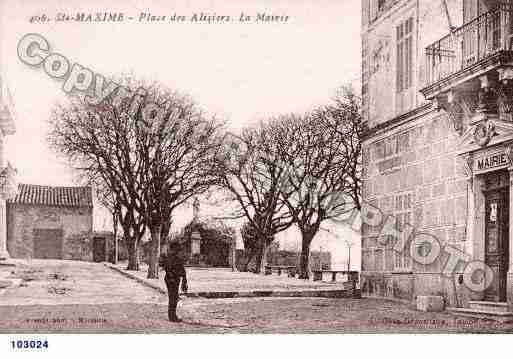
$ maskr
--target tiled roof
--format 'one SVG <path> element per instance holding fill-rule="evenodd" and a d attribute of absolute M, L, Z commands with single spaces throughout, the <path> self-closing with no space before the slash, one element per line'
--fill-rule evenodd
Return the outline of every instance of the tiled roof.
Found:
<path fill-rule="evenodd" d="M 19 204 L 28 204 L 54 206 L 81 207 L 92 207 L 92 191 L 91 187 L 56 187 L 35 185 L 23 184 L 19 184 L 16 196 L 8 202 Z"/>

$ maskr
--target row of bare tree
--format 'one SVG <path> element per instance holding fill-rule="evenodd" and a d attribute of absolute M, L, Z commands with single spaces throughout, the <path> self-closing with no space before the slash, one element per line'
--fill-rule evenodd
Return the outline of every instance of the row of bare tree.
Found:
<path fill-rule="evenodd" d="M 161 243 L 169 234 L 174 211 L 193 197 L 209 192 L 224 201 L 229 201 L 237 205 L 237 210 L 226 217 L 245 218 L 256 238 L 256 253 L 263 259 L 275 235 L 295 224 L 302 233 L 301 277 L 308 278 L 308 261 L 310 245 L 322 222 L 339 216 L 359 206 L 361 135 L 362 126 L 358 98 L 349 91 L 345 91 L 329 104 L 304 115 L 283 115 L 247 128 L 237 135 L 226 132 L 224 124 L 213 116 L 207 116 L 189 97 L 181 95 L 157 83 L 146 83 L 129 78 L 123 78 L 124 92 L 107 98 L 98 106 L 71 98 L 66 104 L 57 106 L 52 114 L 48 139 L 53 148 L 66 157 L 86 182 L 95 187 L 99 201 L 110 210 L 113 216 L 115 232 L 120 226 L 129 251 L 128 270 L 139 270 L 139 244 L 146 230 L 151 234 L 151 254 L 149 262 L 148 278 L 157 278 Z M 265 260 L 259 260 L 262 269 Z"/>
<path fill-rule="evenodd" d="M 243 130 L 239 136 L 230 136 L 223 145 L 230 149 L 224 151 L 227 157 L 218 162 L 217 170 L 221 188 L 230 193 L 229 200 L 237 202 L 239 210 L 234 215 L 246 218 L 242 233 L 249 260 L 256 256 L 259 271 L 264 272 L 267 251 L 276 234 L 296 224 L 301 234 L 300 278 L 309 278 L 309 259 L 311 243 L 325 221 L 344 217 L 355 209 L 360 209 L 361 159 L 361 145 L 362 125 L 359 100 L 349 89 L 342 89 L 338 96 L 329 104 L 303 115 L 283 115 Z"/>

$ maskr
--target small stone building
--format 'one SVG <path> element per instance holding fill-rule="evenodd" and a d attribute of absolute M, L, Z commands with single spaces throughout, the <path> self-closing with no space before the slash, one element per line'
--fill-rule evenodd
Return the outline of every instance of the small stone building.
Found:
<path fill-rule="evenodd" d="M 12 258 L 68 259 L 93 261 L 93 243 L 92 239 L 93 215 L 92 191 L 90 187 L 54 187 L 23 184 L 19 184 L 16 196 L 7 202 L 7 248 Z"/>

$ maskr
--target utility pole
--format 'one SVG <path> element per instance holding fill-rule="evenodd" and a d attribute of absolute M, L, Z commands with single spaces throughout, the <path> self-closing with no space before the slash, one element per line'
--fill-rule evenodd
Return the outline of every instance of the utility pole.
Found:
<path fill-rule="evenodd" d="M 352 243 L 347 240 L 345 240 L 346 244 L 348 248 L 348 262 L 347 267 L 348 265 L 347 271 L 350 272 L 351 270 L 351 248 L 353 245 L 353 243 Z"/>
<path fill-rule="evenodd" d="M 348 272 L 350 272 L 351 264 L 351 246 L 348 246 Z"/>
<path fill-rule="evenodd" d="M 119 258 L 119 252 L 118 231 L 118 223 L 121 209 L 120 209 L 118 204 L 116 202 L 112 215 L 113 226 L 114 244 L 114 253 L 113 264 L 118 264 Z"/>

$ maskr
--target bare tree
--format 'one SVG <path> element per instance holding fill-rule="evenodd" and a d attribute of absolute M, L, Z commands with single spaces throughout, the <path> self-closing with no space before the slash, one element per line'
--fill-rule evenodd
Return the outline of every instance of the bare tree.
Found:
<path fill-rule="evenodd" d="M 343 139 L 343 149 L 346 153 L 346 158 L 348 163 L 347 172 L 347 184 L 350 190 L 344 194 L 349 196 L 353 205 L 357 210 L 361 210 L 361 199 L 362 177 L 362 141 L 364 129 L 364 123 L 361 114 L 361 98 L 355 94 L 351 87 L 343 86 L 339 91 L 332 103 L 324 107 L 324 115 L 322 120 L 328 130 L 337 132 Z"/>
<path fill-rule="evenodd" d="M 88 182 L 94 185 L 104 193 L 103 197 L 118 208 L 118 217 L 123 228 L 124 236 L 128 246 L 129 258 L 128 269 L 135 270 L 139 269 L 138 246 L 139 242 L 145 230 L 145 223 L 138 211 L 142 193 L 140 180 L 143 168 L 136 155 L 134 124 L 130 116 L 129 104 L 132 98 L 127 96 L 124 101 L 120 101 L 115 97 L 109 97 L 101 104 L 95 105 L 70 99 L 68 103 L 56 106 L 49 121 L 50 127 L 48 138 L 50 145 L 69 160 L 72 166 L 77 169 Z"/>
<path fill-rule="evenodd" d="M 129 77 L 121 78 L 124 94 L 111 96 L 98 105 L 91 105 L 87 102 L 72 102 L 67 106 L 58 106 L 51 119 L 49 141 L 60 152 L 66 156 L 88 181 L 101 187 L 112 208 L 116 210 L 129 248 L 129 269 L 138 269 L 138 244 L 147 227 L 151 234 L 151 254 L 149 260 L 148 278 L 158 278 L 158 262 L 161 238 L 166 238 L 170 229 L 173 210 L 193 196 L 203 192 L 214 183 L 213 169 L 216 163 L 214 159 L 221 141 L 221 127 L 215 119 L 208 120 L 193 101 L 166 88 L 157 82 L 149 83 Z"/>
<path fill-rule="evenodd" d="M 194 102 L 188 98 L 180 95 L 158 84 L 144 87 L 145 94 L 138 102 L 138 106 L 133 106 L 134 116 L 140 124 L 136 138 L 137 156 L 142 164 L 143 170 L 141 176 L 143 199 L 140 203 L 139 211 L 145 218 L 151 234 L 151 253 L 148 264 L 148 278 L 158 278 L 158 268 L 161 240 L 166 238 L 169 233 L 173 211 L 191 198 L 204 192 L 217 181 L 214 174 L 215 162 L 214 158 L 218 152 L 222 137 L 220 123 L 214 119 L 207 119 Z"/>
<path fill-rule="evenodd" d="M 284 182 L 286 170 L 279 165 L 279 158 L 278 143 L 273 139 L 277 138 L 275 131 L 280 128 L 273 124 L 281 119 L 277 119 L 266 123 L 261 123 L 255 127 L 243 129 L 241 136 L 228 136 L 225 140 L 225 150 L 217 158 L 218 166 L 219 186 L 228 193 L 227 200 L 237 203 L 237 209 L 230 214 L 228 218 L 245 218 L 249 229 L 257 235 L 259 247 L 257 272 L 265 273 L 267 251 L 276 234 L 290 227 L 293 219 L 288 210 L 281 194 L 281 187 Z"/>
<path fill-rule="evenodd" d="M 283 136 L 280 142 L 284 144 L 281 148 L 281 164 L 288 172 L 288 185 L 283 187 L 284 200 L 300 231 L 302 238 L 300 262 L 300 278 L 309 278 L 309 264 L 310 246 L 323 221 L 338 217 L 360 207 L 359 196 L 361 146 L 359 137 L 361 133 L 361 120 L 358 102 L 349 94 L 338 98 L 328 106 L 322 107 L 305 116 L 291 116 L 280 123 L 282 130 L 277 132 Z"/>

